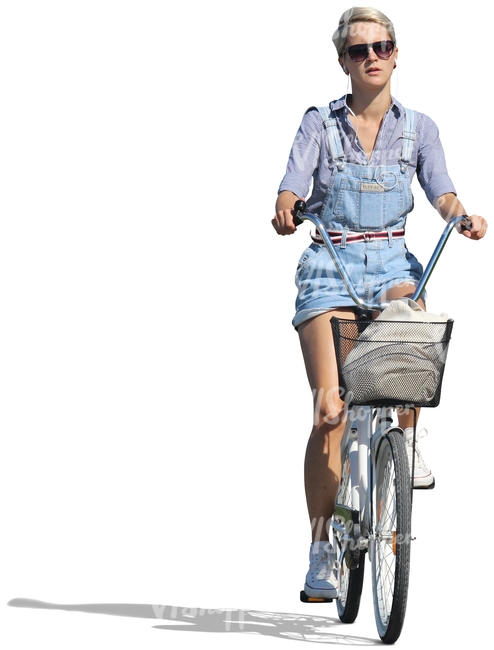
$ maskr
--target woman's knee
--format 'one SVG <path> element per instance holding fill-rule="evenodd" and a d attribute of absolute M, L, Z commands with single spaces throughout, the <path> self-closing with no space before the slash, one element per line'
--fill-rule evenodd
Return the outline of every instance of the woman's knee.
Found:
<path fill-rule="evenodd" d="M 338 428 L 346 419 L 347 409 L 345 404 L 341 397 L 341 390 L 338 386 L 330 390 L 323 389 L 313 390 L 314 418 L 314 429 L 320 429 L 330 430 L 334 428 Z"/>
<path fill-rule="evenodd" d="M 406 281 L 402 281 L 398 283 L 387 289 L 387 291 L 380 297 L 380 301 L 387 302 L 401 298 L 406 298 L 404 297 L 412 298 L 416 290 L 416 285 L 410 282 Z M 417 302 L 421 307 L 425 309 L 425 302 L 420 298 Z"/>

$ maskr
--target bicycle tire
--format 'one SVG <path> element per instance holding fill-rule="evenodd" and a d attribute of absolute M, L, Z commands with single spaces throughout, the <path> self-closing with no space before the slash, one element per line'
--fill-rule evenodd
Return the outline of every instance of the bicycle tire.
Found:
<path fill-rule="evenodd" d="M 338 598 L 336 602 L 338 615 L 340 619 L 343 623 L 353 623 L 358 615 L 360 604 L 364 578 L 365 558 L 364 552 L 360 551 L 358 561 L 358 566 L 354 568 L 348 567 L 344 559 L 340 571 L 340 581 Z M 350 465 L 347 448 L 342 460 L 342 472 L 339 489 L 337 497 L 337 503 L 347 506 L 351 506 L 351 496 Z M 343 544 L 342 535 L 333 528 L 333 549 L 339 557 Z"/>
<path fill-rule="evenodd" d="M 393 429 L 382 438 L 377 452 L 376 469 L 376 493 L 374 513 L 374 538 L 371 544 L 372 584 L 375 618 L 380 638 L 384 643 L 393 644 L 400 636 L 404 622 L 407 604 L 410 566 L 411 526 L 411 490 L 408 461 L 405 442 L 401 429 Z"/>

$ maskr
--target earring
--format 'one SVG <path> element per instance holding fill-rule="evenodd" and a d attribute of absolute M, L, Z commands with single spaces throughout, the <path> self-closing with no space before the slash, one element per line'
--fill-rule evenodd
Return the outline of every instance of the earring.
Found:
<path fill-rule="evenodd" d="M 394 63 L 393 69 L 395 69 L 397 66 L 397 61 L 395 58 Z"/>
<path fill-rule="evenodd" d="M 346 72 L 344 73 L 348 75 L 349 74 L 347 69 L 346 66 L 343 66 L 343 71 Z"/>

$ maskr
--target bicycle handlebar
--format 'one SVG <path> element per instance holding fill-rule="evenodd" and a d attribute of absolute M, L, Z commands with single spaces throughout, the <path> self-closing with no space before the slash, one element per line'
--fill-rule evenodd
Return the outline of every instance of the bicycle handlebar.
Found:
<path fill-rule="evenodd" d="M 335 246 L 330 238 L 324 225 L 317 215 L 306 212 L 306 203 L 302 200 L 297 200 L 294 205 L 294 211 L 295 213 L 294 222 L 296 226 L 300 225 L 307 220 L 311 222 L 317 229 L 323 240 L 335 266 L 350 296 L 355 303 L 357 307 L 363 310 L 382 310 L 390 304 L 388 302 L 376 303 L 372 303 L 362 300 L 357 294 L 355 287 L 346 270 L 340 258 Z M 454 227 L 462 222 L 461 228 L 471 230 L 471 222 L 467 215 L 462 215 L 454 218 L 449 221 L 441 236 L 412 297 L 416 302 L 421 296 L 439 258 Z"/>

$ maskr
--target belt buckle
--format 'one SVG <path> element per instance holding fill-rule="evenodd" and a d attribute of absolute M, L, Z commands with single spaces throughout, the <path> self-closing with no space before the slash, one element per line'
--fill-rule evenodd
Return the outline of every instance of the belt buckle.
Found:
<path fill-rule="evenodd" d="M 375 233 L 371 232 L 364 232 L 363 234 L 363 238 L 365 242 L 372 241 L 375 237 Z"/>

